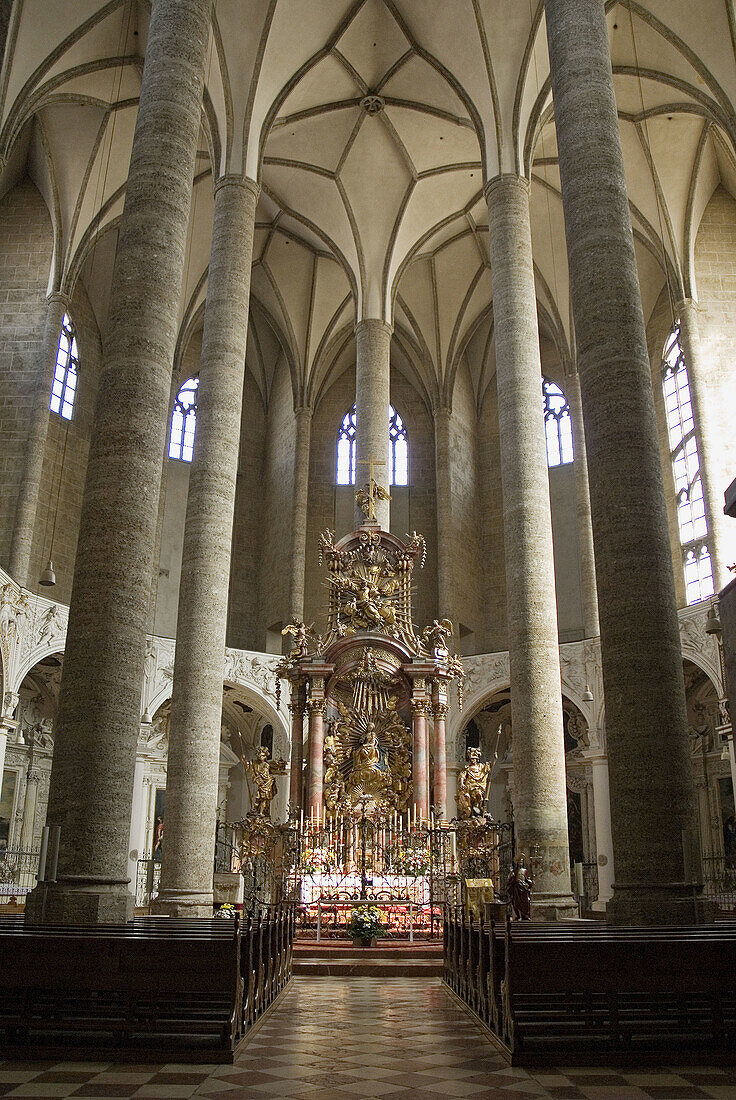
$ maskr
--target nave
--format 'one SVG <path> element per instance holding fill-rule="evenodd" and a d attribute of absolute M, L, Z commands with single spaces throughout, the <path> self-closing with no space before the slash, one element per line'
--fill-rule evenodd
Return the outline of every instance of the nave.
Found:
<path fill-rule="evenodd" d="M 486 1037 L 437 979 L 377 978 L 362 977 L 333 979 L 296 977 L 253 1035 L 233 1066 L 167 1064 L 142 1066 L 133 1064 L 16 1062 L 0 1062 L 0 1097 L 163 1098 L 277 1098 L 281 1100 L 375 1100 L 379 1098 L 429 1100 L 439 1097 L 471 1097 L 475 1100 L 514 1100 L 533 1097 L 579 1100 L 687 1100 L 702 1098 L 729 1100 L 736 1095 L 736 1071 L 731 1067 L 643 1067 L 638 1070 L 599 1066 L 595 1068 L 556 1066 L 531 1071 L 507 1065 Z"/>

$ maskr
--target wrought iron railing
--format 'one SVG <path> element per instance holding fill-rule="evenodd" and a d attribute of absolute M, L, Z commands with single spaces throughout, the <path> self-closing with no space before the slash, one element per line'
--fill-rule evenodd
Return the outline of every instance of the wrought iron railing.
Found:
<path fill-rule="evenodd" d="M 13 900 L 23 901 L 25 897 L 36 885 L 39 863 L 39 851 L 35 850 L 27 851 L 12 849 L 3 849 L 0 853 L 0 903 L 7 903 Z"/>
<path fill-rule="evenodd" d="M 728 914 L 736 917 L 736 867 L 724 856 L 704 857 L 702 862 L 703 866 L 704 896 L 715 904 L 717 911 L 723 915 Z"/>

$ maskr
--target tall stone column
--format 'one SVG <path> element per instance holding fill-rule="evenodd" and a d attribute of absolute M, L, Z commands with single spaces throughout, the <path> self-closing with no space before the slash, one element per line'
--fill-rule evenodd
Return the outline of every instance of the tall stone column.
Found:
<path fill-rule="evenodd" d="M 448 710 L 447 702 L 438 701 L 433 703 L 434 741 L 434 779 L 433 804 L 438 810 L 441 819 L 447 819 L 447 774 L 446 751 L 446 718 Z"/>
<path fill-rule="evenodd" d="M 36 818 L 36 812 L 38 797 L 38 789 L 40 778 L 40 774 L 32 769 L 32 761 L 27 772 L 24 797 L 23 812 L 19 846 L 22 851 L 33 851 L 33 846 Z"/>
<path fill-rule="evenodd" d="M 28 586 L 38 579 L 29 577 L 29 568 L 50 414 L 49 406 L 63 319 L 68 307 L 68 297 L 60 292 L 53 292 L 47 299 L 44 327 L 38 355 L 37 379 L 33 400 L 22 477 L 18 498 L 9 560 L 8 571 L 17 583 Z"/>
<path fill-rule="evenodd" d="M 451 436 L 450 432 L 451 410 L 446 406 L 438 406 L 434 411 L 437 532 L 438 566 L 438 603 L 440 617 L 453 617 L 452 584 L 453 568 L 452 521 L 452 493 L 450 465 L 451 459 Z"/>
<path fill-rule="evenodd" d="M 706 519 L 708 527 L 708 541 L 713 571 L 715 593 L 728 584 L 731 578 L 727 567 L 733 560 L 733 553 L 736 548 L 736 537 L 728 530 L 735 525 L 723 513 L 723 495 L 731 479 L 730 475 L 724 478 L 718 469 L 719 441 L 712 422 L 711 407 L 714 398 L 707 391 L 707 364 L 704 359 L 700 335 L 697 303 L 687 298 L 675 306 L 680 323 L 680 339 L 688 374 L 695 429 L 697 440 Z"/>
<path fill-rule="evenodd" d="M 213 861 L 216 828 L 224 659 L 234 508 L 242 408 L 252 252 L 258 185 L 241 177 L 226 176 L 217 183 L 197 401 L 197 422 L 187 502 L 177 623 L 166 790 L 166 835 L 157 910 L 174 915 L 210 916 L 212 911 Z"/>
<path fill-rule="evenodd" d="M 516 847 L 528 857 L 535 882 L 535 915 L 542 920 L 577 913 L 571 893 L 568 841 L 563 726 L 549 486 L 542 402 L 540 398 L 541 368 L 530 227 L 528 182 L 518 176 L 502 175 L 486 185 L 489 219 L 504 520 L 512 718 L 514 733 L 514 762 Z"/>
<path fill-rule="evenodd" d="M 127 860 L 135 758 L 139 726 L 152 557 L 166 432 L 169 419 L 169 398 L 197 143 L 201 122 L 205 57 L 210 28 L 211 0 L 153 0 L 139 105 L 111 289 L 107 336 L 85 486 L 58 713 L 47 821 L 62 829 L 57 883 L 49 888 L 44 918 L 49 922 L 96 923 L 125 921 L 131 915 L 133 899 L 128 888 Z M 41 907 L 34 890 L 25 912 L 39 920 Z"/>
<path fill-rule="evenodd" d="M 595 573 L 595 561 L 590 504 L 584 427 L 578 374 L 574 371 L 566 380 L 566 393 L 570 410 L 573 434 L 574 459 L 575 497 L 578 527 L 584 624 L 584 637 L 597 638 L 600 632 L 598 613 L 598 600 Z"/>
<path fill-rule="evenodd" d="M 586 442 L 597 579 L 616 879 L 607 916 L 618 923 L 692 922 L 697 916 L 698 843 L 695 799 L 687 741 L 683 677 L 670 548 L 650 370 L 624 170 L 603 0 L 545 0 L 546 20 Z"/>
<path fill-rule="evenodd" d="M 304 595 L 307 529 L 307 505 L 308 495 L 312 410 L 304 405 L 295 410 L 295 426 L 296 430 L 294 460 L 292 516 L 292 540 L 290 594 L 290 610 L 292 621 L 303 620 L 304 614 Z"/>
<path fill-rule="evenodd" d="M 323 789 L 323 782 L 324 724 L 325 700 L 321 698 L 311 698 L 307 704 L 309 712 L 309 766 L 308 789 L 308 807 L 310 814 L 322 813 Z"/>
<path fill-rule="evenodd" d="M 613 895 L 614 868 L 608 765 L 606 757 L 596 757 L 590 761 L 592 775 L 594 810 L 598 871 L 599 896 L 593 908 L 605 910 L 606 905 Z"/>
<path fill-rule="evenodd" d="M 378 319 L 365 319 L 356 324 L 356 420 L 357 438 L 356 455 L 357 461 L 356 486 L 367 484 L 369 468 L 367 464 L 371 455 L 375 463 L 374 476 L 376 483 L 388 489 L 389 428 L 388 421 L 388 409 L 390 401 L 390 347 L 392 331 L 390 326 Z M 376 499 L 376 520 L 385 531 L 389 529 L 389 502 Z M 365 515 L 356 509 L 356 527 L 365 521 Z"/>

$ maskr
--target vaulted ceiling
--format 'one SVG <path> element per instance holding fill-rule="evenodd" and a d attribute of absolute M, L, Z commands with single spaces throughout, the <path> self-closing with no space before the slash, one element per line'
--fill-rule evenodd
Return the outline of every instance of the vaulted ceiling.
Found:
<path fill-rule="evenodd" d="M 242 0 L 216 0 L 181 309 L 182 346 L 201 321 L 207 286 L 213 175 L 243 171 L 261 183 L 255 240 L 249 360 L 267 403 L 275 364 L 286 359 L 296 402 L 311 401 L 351 359 L 353 322 L 363 316 L 383 317 L 395 325 L 399 369 L 409 371 L 430 405 L 450 401 L 458 368 L 468 368 L 478 404 L 493 373 L 492 273 L 489 268 L 484 182 L 502 170 L 531 177 L 532 228 L 541 323 L 564 364 L 573 352 L 562 211 L 542 0 L 249 0 L 246 19 Z M 84 284 L 104 329 L 117 225 L 121 216 L 146 43 L 149 5 L 139 0 L 16 0 L 0 91 L 0 188 L 7 191 L 26 171 L 36 183 L 50 210 L 56 246 L 49 288 Z M 607 3 L 612 58 L 645 311 L 648 316 L 668 279 L 674 296 L 697 295 L 693 266 L 694 239 L 703 210 L 719 184 L 736 193 L 736 22 L 732 0 L 630 0 Z"/>

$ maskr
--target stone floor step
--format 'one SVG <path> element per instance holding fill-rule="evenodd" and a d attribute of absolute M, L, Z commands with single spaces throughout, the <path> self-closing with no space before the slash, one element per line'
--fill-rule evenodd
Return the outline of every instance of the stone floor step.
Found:
<path fill-rule="evenodd" d="M 441 959 L 416 958 L 400 956 L 393 957 L 381 956 L 376 952 L 364 951 L 359 957 L 346 957 L 340 956 L 324 957 L 294 956 L 293 971 L 296 976 L 323 977 L 409 977 L 422 978 L 441 977 L 443 966 Z"/>

